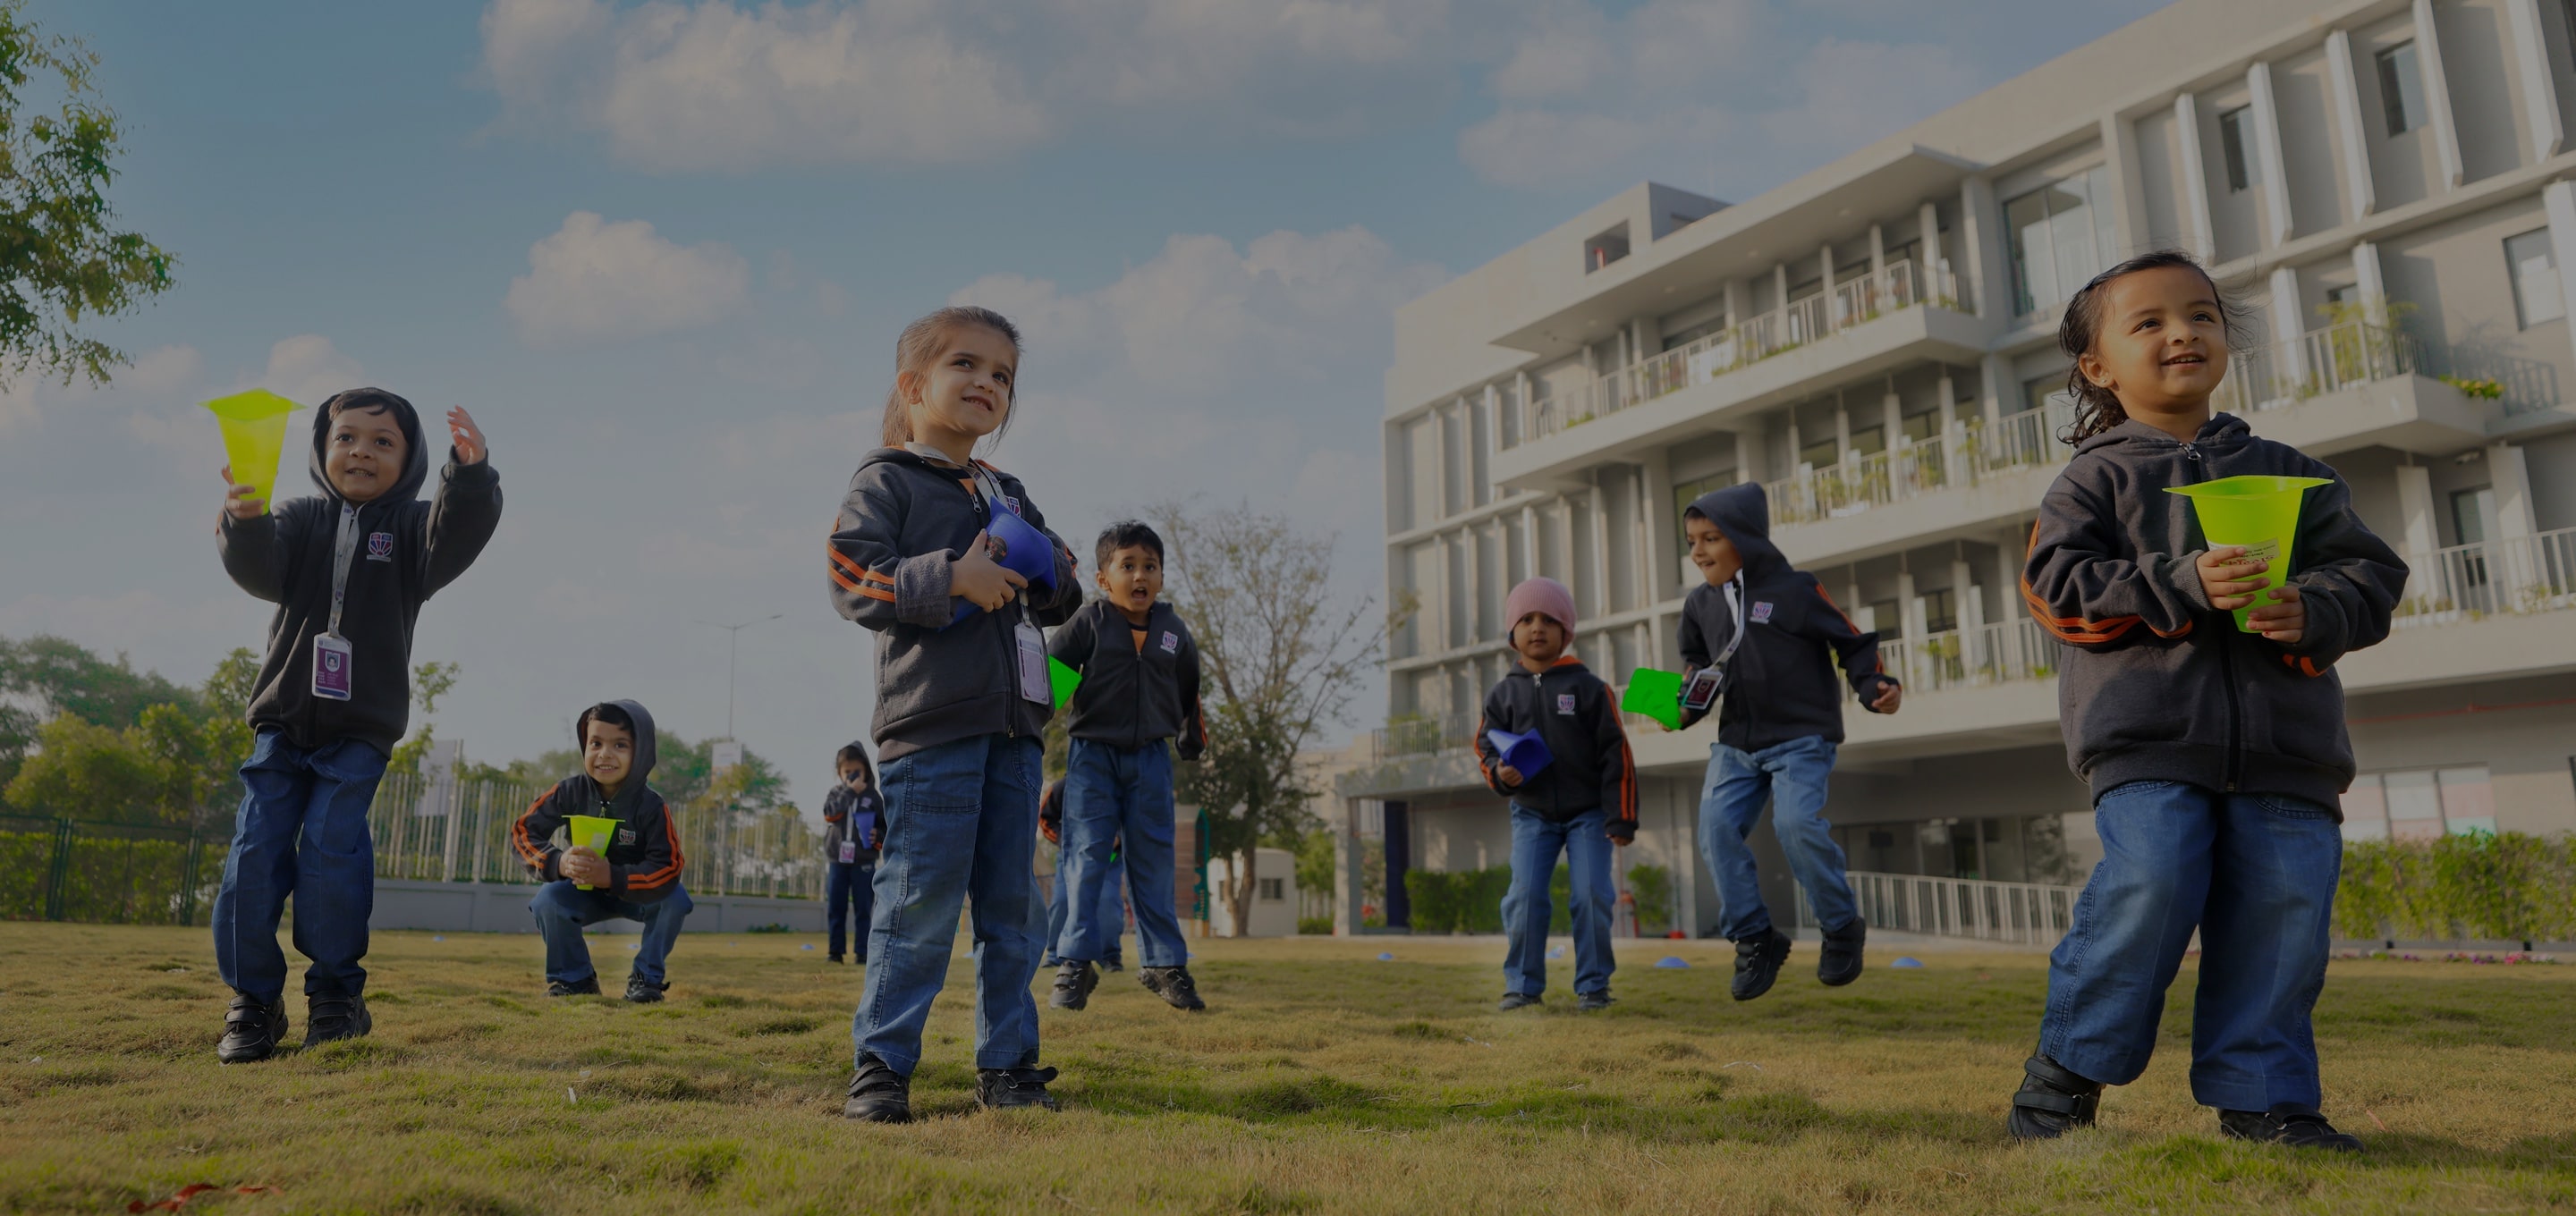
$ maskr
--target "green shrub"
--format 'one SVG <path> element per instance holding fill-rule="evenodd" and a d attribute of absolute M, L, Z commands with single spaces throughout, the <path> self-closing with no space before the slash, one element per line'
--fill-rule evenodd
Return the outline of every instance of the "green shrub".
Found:
<path fill-rule="evenodd" d="M 2576 939 L 2576 835 L 2546 838 L 2525 834 L 2476 832 L 2425 841 L 2363 840 L 2347 844 L 2335 913 L 2336 931 L 2347 938 L 2562 940 Z"/>
<path fill-rule="evenodd" d="M 1638 931 L 1641 936 L 1661 936 L 1669 932 L 1672 926 L 1673 888 L 1671 876 L 1665 867 L 1641 864 L 1631 868 L 1628 873 L 1628 887 L 1634 898 Z"/>

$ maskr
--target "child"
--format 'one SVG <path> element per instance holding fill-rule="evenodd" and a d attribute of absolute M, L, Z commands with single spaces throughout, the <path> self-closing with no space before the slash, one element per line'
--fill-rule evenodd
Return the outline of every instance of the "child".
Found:
<path fill-rule="evenodd" d="M 543 885 L 529 904 L 545 946 L 550 998 L 601 993 L 582 932 L 585 925 L 609 919 L 642 921 L 644 931 L 623 997 L 631 1003 L 659 1003 L 667 989 L 664 964 L 693 905 L 680 880 L 684 862 L 666 801 L 646 783 L 656 761 L 656 729 L 650 714 L 636 701 L 595 704 L 575 719 L 584 770 L 538 798 L 514 823 L 511 842 Z M 604 854 L 584 846 L 559 847 L 554 838 L 574 814 L 619 820 Z"/>
<path fill-rule="evenodd" d="M 1497 1008 L 1507 1011 L 1541 1003 L 1545 984 L 1545 950 L 1552 912 L 1550 885 L 1561 849 L 1570 870 L 1569 911 L 1576 955 L 1574 987 L 1580 1010 L 1604 1010 L 1612 1001 L 1608 982 L 1615 968 L 1611 939 L 1616 885 L 1612 846 L 1633 843 L 1638 813 L 1633 761 L 1610 688 L 1568 652 L 1577 619 L 1573 597 L 1561 582 L 1538 576 L 1515 586 L 1507 596 L 1504 617 L 1512 623 L 1509 640 L 1521 670 L 1507 675 L 1488 691 L 1474 742 L 1488 787 L 1510 800 L 1512 879 L 1501 908 L 1507 936 L 1506 991 Z M 1550 757 L 1545 767 L 1528 773 L 1506 762 L 1487 732 L 1536 733 Z"/>
<path fill-rule="evenodd" d="M 226 1063 L 266 1059 L 289 1027 L 282 999 L 287 965 L 275 935 L 288 896 L 295 896 L 294 947 L 307 957 L 308 1047 L 370 1033 L 371 1020 L 362 997 L 374 874 L 367 813 L 392 749 L 408 728 L 410 643 L 419 606 L 470 566 L 497 526 L 502 501 L 483 435 L 462 407 L 445 417 L 452 446 L 433 502 L 415 499 L 428 473 L 429 451 L 412 405 L 390 392 L 368 387 L 337 394 L 315 411 L 309 472 L 322 494 L 285 503 L 273 514 L 248 485 L 230 484 L 218 527 L 219 550 L 228 575 L 249 594 L 278 604 L 248 715 L 256 740 L 240 773 L 245 793 L 211 918 L 220 975 L 233 992 L 217 1054 Z"/>
<path fill-rule="evenodd" d="M 2136 1080 L 2155 1046 L 2164 996 L 2196 927 L 2201 945 L 2190 1076 L 2195 1100 L 2218 1109 L 2225 1137 L 2358 1152 L 2362 1144 L 2324 1120 L 2310 1013 L 2326 974 L 2331 908 L 2342 858 L 2339 797 L 2355 773 L 2335 661 L 2386 636 L 2408 572 L 2390 548 L 2362 525 L 2335 470 L 2210 409 L 2232 347 L 2229 310 L 2212 281 L 2189 256 L 2164 251 L 2129 260 L 2094 278 L 2068 303 L 2059 336 L 2081 412 L 2070 439 L 2077 452 L 2044 498 L 2022 579 L 2031 614 L 2066 644 L 2059 681 L 2063 728 L 2074 773 L 2089 783 L 2103 854 L 2051 959 L 2049 994 L 2038 1044 L 2007 1124 L 2016 1138 L 2051 1138 L 2093 1123 L 2102 1086 Z M 2190 503 L 2166 488 L 2248 474 L 2331 478 L 2306 493 L 2292 547 L 2293 572 L 2267 603 L 2260 594 L 2267 563 L 2238 546 L 2209 547 Z M 2252 632 L 2241 631 L 2228 614 L 2250 604 Z"/>
<path fill-rule="evenodd" d="M 1199 701 L 1199 657 L 1186 623 L 1158 597 L 1163 583 L 1163 543 L 1153 529 L 1132 519 L 1106 528 L 1095 542 L 1096 580 L 1104 598 L 1085 604 L 1051 639 L 1051 654 L 1083 675 L 1070 707 L 1064 836 L 1070 871 L 1067 922 L 1054 948 L 1061 961 L 1050 1003 L 1057 1008 L 1081 1010 L 1099 978 L 1091 963 L 1106 956 L 1119 938 L 1123 918 L 1111 915 L 1117 878 L 1112 854 L 1121 852 L 1140 943 L 1141 984 L 1179 1010 L 1205 1010 L 1186 965 L 1188 955 L 1173 903 L 1174 827 L 1173 755 L 1195 762 L 1205 749 Z"/>
<path fill-rule="evenodd" d="M 1053 711 L 1041 626 L 1060 623 L 1081 600 L 1072 559 L 1017 480 L 972 457 L 975 442 L 1002 429 L 1012 409 L 1020 349 L 1015 328 L 989 309 L 951 306 L 910 324 L 897 342 L 897 381 L 886 402 L 882 447 L 868 454 L 852 479 L 828 545 L 833 604 L 841 614 L 877 633 L 875 735 L 882 759 L 887 821 L 867 948 L 870 962 L 853 1025 L 856 1059 L 844 1115 L 870 1121 L 909 1121 L 909 1077 L 920 1062 L 921 1031 L 946 975 L 961 907 L 971 894 L 977 976 L 976 1097 L 987 1108 L 1057 1105 L 1045 1087 L 1056 1071 L 1040 1068 L 1036 1012 L 1030 989 L 1041 953 L 1036 929 L 1044 922 L 1033 873 L 1044 728 Z M 988 532 L 997 511 L 1011 512 L 1045 536 L 1053 584 L 1039 587 L 1003 564 Z"/>
<path fill-rule="evenodd" d="M 1064 780 L 1050 782 L 1041 798 L 1039 823 L 1041 834 L 1051 844 L 1058 846 L 1055 880 L 1051 885 L 1046 953 L 1041 966 L 1058 967 L 1064 961 L 1056 954 L 1054 943 L 1062 936 L 1066 919 L 1070 860 L 1063 849 L 1061 828 L 1064 806 Z M 1119 854 L 1113 841 L 1112 882 L 1104 883 L 1100 895 L 1100 915 L 1123 926 L 1126 914 L 1119 884 L 1114 881 Z M 1099 964 L 1104 973 L 1116 973 L 1124 970 L 1120 941 L 1114 937 L 1105 945 Z"/>
<path fill-rule="evenodd" d="M 1832 671 L 1837 657 L 1853 693 L 1870 712 L 1896 713 L 1902 687 L 1881 668 L 1875 632 L 1859 631 L 1811 575 L 1792 568 L 1768 538 L 1767 500 L 1759 483 L 1744 483 L 1703 494 L 1684 512 L 1690 555 L 1705 580 L 1686 597 L 1678 639 L 1687 675 L 1682 722 L 1685 729 L 1718 705 L 1719 740 L 1712 744 L 1699 825 L 1701 847 L 1721 899 L 1721 934 L 1735 943 L 1738 957 L 1729 990 L 1736 1001 L 1752 1000 L 1769 991 L 1790 952 L 1791 939 L 1776 928 L 1761 896 L 1755 859 L 1746 842 L 1769 799 L 1774 832 L 1797 883 L 1806 889 L 1823 931 L 1817 977 L 1824 985 L 1847 985 L 1862 973 L 1865 931 L 1846 877 L 1846 861 L 1822 814 L 1842 727 L 1843 696 Z"/>
<path fill-rule="evenodd" d="M 827 876 L 825 903 L 829 963 L 844 961 L 845 911 L 851 913 L 856 925 L 856 963 L 867 962 L 867 939 L 872 908 L 872 885 L 883 834 L 883 807 L 865 745 L 855 740 L 839 749 L 834 762 L 839 781 L 827 795 L 823 806 Z"/>

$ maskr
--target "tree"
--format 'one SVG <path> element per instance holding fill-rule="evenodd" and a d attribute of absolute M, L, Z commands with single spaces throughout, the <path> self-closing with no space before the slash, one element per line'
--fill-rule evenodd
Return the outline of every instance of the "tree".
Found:
<path fill-rule="evenodd" d="M 44 36 L 26 16 L 23 0 L 0 0 L 0 386 L 29 371 L 69 384 L 76 376 L 104 384 L 110 368 L 128 363 L 126 353 L 74 330 L 84 320 L 124 313 L 172 287 L 173 257 L 138 233 L 118 231 L 105 192 L 115 179 L 114 159 L 122 152 L 120 120 L 99 101 L 91 83 L 97 57 L 72 39 Z M 55 109 L 27 112 L 28 93 L 57 99 Z"/>
<path fill-rule="evenodd" d="M 165 816 L 167 782 L 164 767 L 128 734 L 72 716 L 60 714 L 39 731 L 40 749 L 27 759 L 7 790 L 8 800 L 16 807 L 51 816 L 128 823 L 170 823 Z"/>
<path fill-rule="evenodd" d="M 430 661 L 419 664 L 414 670 L 412 696 L 420 704 L 423 721 L 417 734 L 398 743 L 389 757 L 388 772 L 417 774 L 421 762 L 434 742 L 434 717 L 438 700 L 451 691 L 461 671 L 459 663 Z"/>
<path fill-rule="evenodd" d="M 1314 795 L 1298 757 L 1325 729 L 1345 720 L 1350 694 L 1380 653 L 1387 628 L 1371 628 L 1372 598 L 1346 602 L 1328 593 L 1333 537 L 1302 535 L 1285 516 L 1257 512 L 1247 504 L 1210 511 L 1189 502 L 1166 502 L 1149 511 L 1167 547 L 1167 596 L 1189 625 L 1200 652 L 1208 744 L 1201 762 L 1176 772 L 1177 793 L 1208 813 L 1210 854 L 1235 857 L 1231 903 L 1237 935 L 1246 931 L 1257 878 L 1257 848 L 1264 839 L 1293 838 L 1314 827 L 1308 805 Z"/>
<path fill-rule="evenodd" d="M 135 672 L 123 654 L 111 664 L 73 641 L 53 635 L 38 635 L 17 643 L 0 639 L 0 694 L 14 694 L 34 699 L 49 717 L 66 714 L 118 729 L 138 724 L 144 710 L 156 704 L 191 703 L 191 692 L 153 672 Z"/>

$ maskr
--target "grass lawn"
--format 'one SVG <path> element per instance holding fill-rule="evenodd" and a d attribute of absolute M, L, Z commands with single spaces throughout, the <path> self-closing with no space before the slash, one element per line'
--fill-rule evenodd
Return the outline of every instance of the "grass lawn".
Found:
<path fill-rule="evenodd" d="M 2108 1093 L 2102 1130 L 2043 1147 L 2009 1145 L 1999 1124 L 2036 1028 L 2046 977 L 2039 955 L 1927 953 L 1923 970 L 1890 970 L 1885 949 L 1853 988 L 1821 989 L 1804 946 L 1772 996 L 1741 1007 L 1725 997 L 1726 955 L 1704 943 L 1624 942 L 1614 1010 L 1578 1016 L 1560 985 L 1546 1010 L 1497 1016 L 1500 947 L 1490 942 L 1400 938 L 1198 943 L 1204 1016 L 1171 1012 L 1124 975 L 1108 977 L 1086 1013 L 1041 1012 L 1064 1113 L 979 1114 L 972 1107 L 970 972 L 962 956 L 937 1009 L 911 1127 L 856 1126 L 839 1119 L 858 973 L 826 965 L 810 937 L 689 935 L 673 957 L 667 1005 L 545 998 L 534 937 L 379 933 L 370 959 L 374 1037 L 233 1068 L 212 1059 L 224 1004 L 205 931 L 1 923 L 0 1211 L 118 1212 L 198 1183 L 275 1189 L 198 1195 L 187 1212 L 569 1212 L 947 1210 L 1071 1214 L 1144 1210 L 1207 1212 L 2480 1211 L 2576 1208 L 2576 967 L 2336 962 L 2319 1011 L 2330 1115 L 2372 1146 L 2359 1160 L 2225 1144 L 2185 1090 L 2190 978 L 2178 983 L 2161 1055 L 2141 1083 Z M 594 939 L 616 993 L 629 937 Z M 1675 952 L 1691 969 L 1650 967 Z"/>

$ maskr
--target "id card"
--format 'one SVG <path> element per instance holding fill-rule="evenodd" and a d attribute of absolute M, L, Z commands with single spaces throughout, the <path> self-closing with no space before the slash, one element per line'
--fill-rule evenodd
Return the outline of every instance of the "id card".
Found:
<path fill-rule="evenodd" d="M 311 693 L 316 697 L 347 702 L 352 696 L 352 647 L 346 639 L 326 633 L 315 636 L 311 667 Z"/>
<path fill-rule="evenodd" d="M 1016 626 L 1019 690 L 1023 698 L 1041 705 L 1052 705 L 1053 695 L 1043 634 L 1036 626 L 1024 620 Z"/>
<path fill-rule="evenodd" d="M 858 844 L 851 840 L 844 840 L 839 844 L 838 855 L 838 861 L 843 864 L 854 864 L 857 859 Z"/>
<path fill-rule="evenodd" d="M 1685 708 L 1696 713 L 1704 713 L 1714 704 L 1723 684 L 1723 668 L 1711 666 L 1699 669 L 1691 677 L 1682 694 L 1682 703 Z"/>

